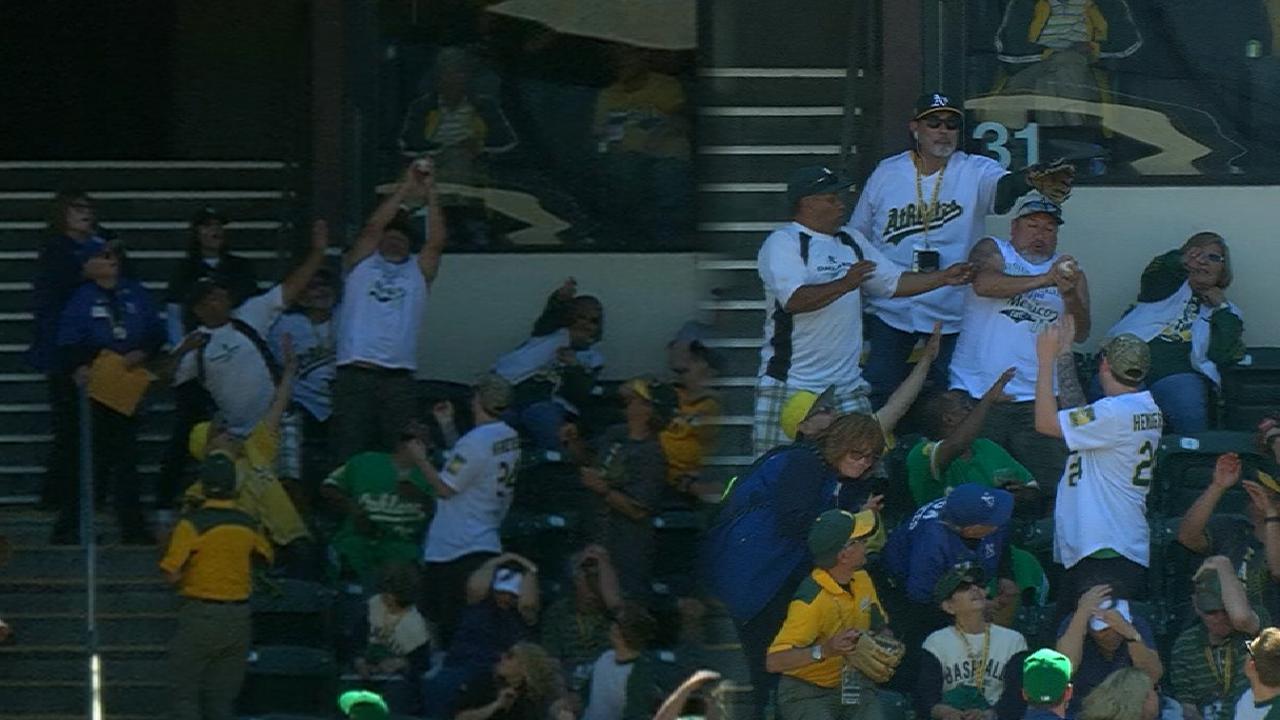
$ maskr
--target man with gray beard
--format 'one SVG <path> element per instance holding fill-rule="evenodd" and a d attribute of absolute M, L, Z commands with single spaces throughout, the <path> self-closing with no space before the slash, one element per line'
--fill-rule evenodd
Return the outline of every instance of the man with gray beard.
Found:
<path fill-rule="evenodd" d="M 1009 241 L 988 236 L 979 241 L 968 256 L 977 273 L 967 294 L 960 334 L 950 368 L 950 388 L 963 390 L 976 399 L 982 395 L 1006 369 L 1013 368 L 1016 374 L 1004 389 L 1009 401 L 995 404 L 989 413 L 980 435 L 999 444 L 1030 471 L 1042 489 L 1055 489 L 1065 463 L 1066 449 L 1062 440 L 1035 432 L 1033 406 L 1037 368 L 1035 337 L 1066 312 L 1074 318 L 1075 342 L 1082 342 L 1090 335 L 1089 283 L 1073 257 L 1057 254 L 1058 227 L 1063 223 L 1061 207 L 1037 194 L 1025 195 L 1015 208 Z M 1058 361 L 1056 392 L 1068 408 L 1086 404 L 1070 354 Z"/>

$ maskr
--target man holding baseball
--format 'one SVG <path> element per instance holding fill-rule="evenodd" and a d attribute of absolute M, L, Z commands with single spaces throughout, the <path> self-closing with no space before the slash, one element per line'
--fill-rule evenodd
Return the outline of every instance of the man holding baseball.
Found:
<path fill-rule="evenodd" d="M 867 180 L 845 231 L 864 236 L 899 271 L 929 272 L 963 262 L 983 234 L 987 215 L 1008 212 L 1018 198 L 1038 186 L 1060 203 L 1069 193 L 1074 170 L 1068 163 L 1011 173 L 987 156 L 966 153 L 960 149 L 964 118 L 961 103 L 936 91 L 920 96 L 908 128 L 914 142 L 913 148 L 883 160 Z M 867 336 L 874 349 L 863 372 L 871 386 L 871 405 L 880 407 L 911 370 L 908 360 L 918 342 L 929 335 L 935 323 L 943 323 L 942 349 L 928 377 L 929 390 L 946 390 L 947 371 L 961 326 L 965 290 L 958 286 L 944 286 L 911 298 L 867 295 Z"/>
<path fill-rule="evenodd" d="M 998 443 L 1031 472 L 1039 486 L 1047 492 L 1056 486 L 1067 456 L 1062 439 L 1045 436 L 1035 430 L 1033 406 L 1037 368 L 1035 337 L 1065 313 L 1073 318 L 1077 343 L 1088 338 L 1090 325 L 1088 280 L 1073 258 L 1057 253 L 1058 229 L 1063 222 L 1061 206 L 1037 194 L 1025 195 L 1016 206 L 1009 240 L 987 237 L 977 243 L 968 258 L 975 267 L 975 278 L 966 298 L 962 327 L 950 369 L 951 387 L 963 390 L 977 400 L 1007 368 L 1013 367 L 1016 373 L 1004 390 L 1010 402 L 998 403 L 988 414 L 981 435 Z"/>

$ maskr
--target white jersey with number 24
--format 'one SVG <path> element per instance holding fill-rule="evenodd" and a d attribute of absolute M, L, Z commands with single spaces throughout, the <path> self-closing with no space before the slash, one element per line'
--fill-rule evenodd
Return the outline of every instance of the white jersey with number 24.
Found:
<path fill-rule="evenodd" d="M 1069 568 L 1098 550 L 1109 549 L 1145 567 L 1149 566 L 1149 529 L 1146 518 L 1146 500 L 1154 474 L 1155 461 L 1162 430 L 1162 415 L 1150 393 L 1143 391 L 1108 397 L 1089 405 L 1058 411 L 1058 420 L 1070 454 L 1058 488 L 1055 515 L 1054 560 Z"/>

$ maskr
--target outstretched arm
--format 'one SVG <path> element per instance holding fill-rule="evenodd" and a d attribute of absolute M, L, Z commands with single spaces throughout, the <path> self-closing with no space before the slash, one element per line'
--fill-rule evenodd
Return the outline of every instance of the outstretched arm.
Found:
<path fill-rule="evenodd" d="M 1036 338 L 1037 368 L 1034 407 L 1034 425 L 1037 432 L 1052 437 L 1063 438 L 1063 432 L 1058 420 L 1058 405 L 1054 393 L 1054 370 L 1057 357 L 1063 353 L 1064 347 L 1068 353 L 1071 347 L 1072 329 L 1065 315 L 1061 321 L 1048 327 Z"/>
<path fill-rule="evenodd" d="M 415 191 L 421 192 L 421 175 L 415 169 L 416 160 L 405 169 L 400 181 L 395 188 L 379 205 L 369 217 L 356 241 L 343 257 L 343 270 L 348 271 L 376 251 L 386 228 L 395 218 L 406 198 L 411 196 Z"/>
<path fill-rule="evenodd" d="M 263 419 L 263 424 L 273 433 L 278 431 L 281 420 L 291 401 L 293 386 L 297 369 L 297 357 L 294 351 L 291 336 L 285 332 L 281 341 L 282 358 L 283 364 L 280 381 L 277 385 L 270 405 Z"/>
<path fill-rule="evenodd" d="M 427 236 L 417 258 L 419 268 L 424 278 L 428 283 L 434 280 L 438 273 L 447 237 L 445 218 L 439 202 L 435 181 L 434 168 L 430 160 L 426 160 L 425 171 L 416 167 L 414 171 L 420 178 L 420 182 L 426 193 L 427 203 Z"/>
<path fill-rule="evenodd" d="M 921 356 L 909 375 L 893 392 L 882 407 L 875 411 L 875 415 L 881 426 L 883 433 L 887 436 L 891 436 L 896 426 L 909 410 L 920 394 L 932 365 L 939 353 L 941 341 L 941 323 L 935 323 L 932 333 Z"/>
<path fill-rule="evenodd" d="M 329 242 L 328 224 L 323 220 L 316 220 L 312 225 L 310 246 L 308 253 L 302 264 L 290 273 L 281 284 L 282 302 L 284 306 L 292 305 L 301 294 L 317 271 L 323 266 Z"/>
<path fill-rule="evenodd" d="M 934 450 L 932 464 L 936 476 L 940 477 L 954 460 L 967 452 L 979 434 L 991 407 L 1004 399 L 1004 390 L 1015 374 L 1015 368 L 1007 368 L 997 379 L 974 407 L 956 427 L 954 431 L 941 441 Z"/>

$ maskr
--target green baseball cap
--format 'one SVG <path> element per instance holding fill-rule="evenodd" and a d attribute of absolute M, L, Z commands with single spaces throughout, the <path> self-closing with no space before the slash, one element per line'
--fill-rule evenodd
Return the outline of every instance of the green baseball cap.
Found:
<path fill-rule="evenodd" d="M 213 499 L 229 499 L 235 497 L 237 485 L 237 471 L 234 461 L 229 454 L 223 451 L 214 451 L 200 464 L 199 475 L 204 496 Z"/>
<path fill-rule="evenodd" d="M 822 513 L 815 521 L 810 530 L 808 537 L 808 544 L 815 563 L 821 567 L 834 563 L 837 555 L 851 540 L 859 539 L 874 534 L 878 526 L 878 519 L 873 511 L 865 510 L 855 514 L 846 511 L 833 509 Z"/>
<path fill-rule="evenodd" d="M 1043 648 L 1028 656 L 1023 662 L 1023 689 L 1029 703 L 1042 705 L 1059 703 L 1069 685 L 1072 672 L 1071 662 L 1068 657 L 1052 649 Z"/>
<path fill-rule="evenodd" d="M 1129 333 L 1125 333 L 1116 336 L 1107 341 L 1102 351 L 1112 372 L 1117 378 L 1137 387 L 1146 377 L 1150 368 L 1150 350 L 1147 344 L 1137 336 Z"/>
<path fill-rule="evenodd" d="M 983 585 L 985 581 L 983 569 L 971 563 L 961 563 L 953 567 L 941 576 L 935 585 L 933 595 L 934 603 L 941 603 L 949 599 L 961 588 L 966 585 Z"/>
<path fill-rule="evenodd" d="M 1221 582 L 1217 569 L 1209 568 L 1200 573 L 1194 584 L 1194 603 L 1201 612 L 1213 612 L 1225 609 L 1222 597 Z"/>
<path fill-rule="evenodd" d="M 353 690 L 344 693 L 339 697 L 338 704 L 344 716 L 358 720 L 384 720 L 390 716 L 389 709 L 382 697 L 376 693 L 365 690 Z"/>

